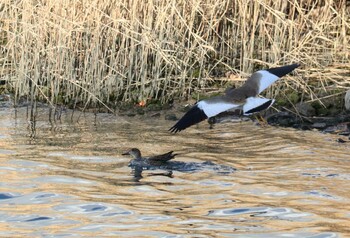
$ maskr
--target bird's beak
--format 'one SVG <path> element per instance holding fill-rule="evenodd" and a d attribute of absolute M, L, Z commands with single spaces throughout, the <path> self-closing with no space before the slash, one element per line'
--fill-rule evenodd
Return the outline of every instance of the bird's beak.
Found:
<path fill-rule="evenodd" d="M 123 153 L 121 154 L 123 155 L 130 155 L 130 151 L 128 151 Z"/>

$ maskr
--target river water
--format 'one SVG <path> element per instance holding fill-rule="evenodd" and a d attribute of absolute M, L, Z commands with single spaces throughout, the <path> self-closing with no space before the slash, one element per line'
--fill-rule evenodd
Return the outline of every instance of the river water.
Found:
<path fill-rule="evenodd" d="M 2 108 L 0 112 L 0 185 L 0 237 L 99 237 L 103 236 L 122 237 L 309 237 L 317 238 L 334 237 L 350 237 L 350 165 L 349 144 L 338 144 L 334 135 L 316 132 L 272 127 L 260 127 L 251 122 L 217 124 L 214 129 L 208 129 L 206 122 L 174 135 L 167 132 L 174 122 L 164 120 L 164 116 L 122 117 L 105 114 L 98 114 L 63 112 L 60 120 L 48 120 L 48 109 L 39 107 L 35 124 L 27 119 L 25 108 L 18 109 Z M 187 162 L 200 162 L 210 161 L 215 164 L 236 168 L 235 172 L 225 172 L 208 168 L 189 172 L 173 171 L 172 176 L 164 176 L 163 171 L 143 171 L 142 178 L 136 178 L 128 166 L 130 158 L 121 154 L 131 147 L 138 147 L 144 155 L 160 154 L 172 150 L 179 154 L 175 160 Z"/>

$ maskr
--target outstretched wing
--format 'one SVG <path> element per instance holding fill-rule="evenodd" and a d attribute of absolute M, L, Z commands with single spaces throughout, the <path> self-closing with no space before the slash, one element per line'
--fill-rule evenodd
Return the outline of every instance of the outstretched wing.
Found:
<path fill-rule="evenodd" d="M 300 66 L 299 64 L 291 64 L 291 65 L 261 70 L 258 71 L 252 74 L 251 76 L 245 83 L 242 87 L 246 87 L 248 85 L 252 85 L 257 86 L 256 93 L 256 95 L 261 93 L 263 91 L 280 78 L 287 74 L 291 72 L 296 68 Z"/>
<path fill-rule="evenodd" d="M 200 101 L 196 104 L 187 112 L 185 114 L 174 126 L 169 129 L 170 132 L 175 133 L 183 130 L 208 118 L 218 115 L 218 114 L 233 108 L 240 107 L 240 105 L 232 103 L 226 100 L 224 100 L 224 96 L 220 97 L 215 97 Z"/>
<path fill-rule="evenodd" d="M 264 110 L 268 109 L 274 102 L 276 100 L 272 99 L 263 98 L 255 97 L 251 97 L 247 98 L 246 102 L 243 106 L 243 113 L 244 115 L 248 115 Z"/>

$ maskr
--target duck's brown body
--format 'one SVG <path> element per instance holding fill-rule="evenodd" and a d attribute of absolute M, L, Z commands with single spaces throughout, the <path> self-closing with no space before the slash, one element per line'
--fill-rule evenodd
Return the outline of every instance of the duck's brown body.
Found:
<path fill-rule="evenodd" d="M 125 155 L 131 155 L 133 158 L 133 163 L 137 163 L 141 165 L 155 166 L 159 166 L 164 164 L 168 161 L 174 158 L 177 154 L 173 154 L 173 151 L 168 152 L 164 154 L 152 156 L 150 157 L 142 157 L 140 150 L 136 148 L 133 148 L 128 151 L 122 154 Z"/>

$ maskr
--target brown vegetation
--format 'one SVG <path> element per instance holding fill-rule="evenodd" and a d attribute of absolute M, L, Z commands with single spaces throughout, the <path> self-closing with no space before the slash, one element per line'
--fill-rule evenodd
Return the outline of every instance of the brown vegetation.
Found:
<path fill-rule="evenodd" d="M 235 0 L 171 0 L 147 1 L 125 0 L 71 0 L 21 1 L 3 0 L 0 4 L 0 57 L 0 79 L 6 81 L 9 89 L 14 91 L 17 98 L 27 96 L 32 99 L 46 100 L 53 105 L 60 103 L 74 105 L 81 102 L 85 105 L 97 103 L 112 107 L 119 101 L 142 102 L 149 99 L 155 99 L 164 102 L 177 97 L 185 97 L 194 91 L 199 92 L 211 87 L 221 87 L 225 83 L 240 82 L 224 77 L 229 72 L 245 77 L 257 69 L 282 65 L 299 61 L 303 66 L 297 73 L 296 77 L 290 77 L 273 86 L 267 93 L 269 97 L 297 92 L 297 100 L 316 100 L 342 94 L 350 85 L 350 8 L 346 0 L 259 0 L 255 1 Z"/>

